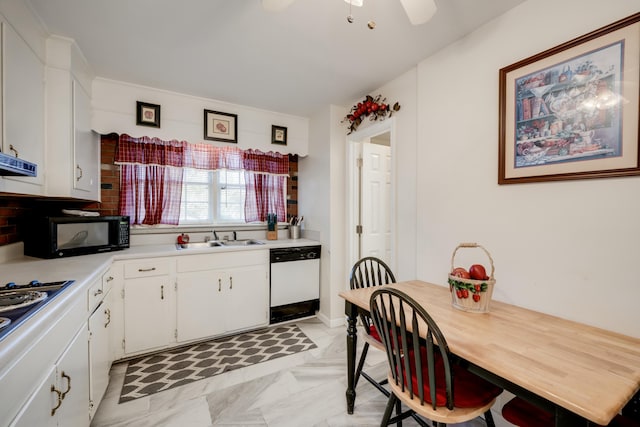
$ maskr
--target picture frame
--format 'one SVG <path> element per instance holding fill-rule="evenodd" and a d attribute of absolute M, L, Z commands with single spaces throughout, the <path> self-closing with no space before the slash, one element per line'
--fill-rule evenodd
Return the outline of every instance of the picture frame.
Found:
<path fill-rule="evenodd" d="M 160 105 L 137 101 L 136 106 L 136 125 L 153 127 L 160 128 L 160 123 L 161 118 Z"/>
<path fill-rule="evenodd" d="M 207 140 L 219 141 L 231 143 L 237 143 L 237 136 L 238 118 L 236 114 L 222 112 L 204 109 L 204 139 Z"/>
<path fill-rule="evenodd" d="M 287 127 L 282 126 L 272 125 L 272 144 L 285 145 L 287 145 Z"/>
<path fill-rule="evenodd" d="M 499 114 L 498 185 L 507 184 L 640 175 L 639 119 L 640 49 L 640 12 L 499 70 Z"/>

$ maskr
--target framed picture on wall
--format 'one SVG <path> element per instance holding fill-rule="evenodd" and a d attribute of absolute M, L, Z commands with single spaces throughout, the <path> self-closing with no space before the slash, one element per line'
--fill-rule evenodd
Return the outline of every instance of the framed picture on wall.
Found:
<path fill-rule="evenodd" d="M 272 144 L 287 145 L 287 127 L 272 125 Z"/>
<path fill-rule="evenodd" d="M 640 154 L 638 134 L 640 71 L 640 17 L 639 13 L 501 69 L 499 73 L 499 170 L 498 183 L 503 184 L 640 175 Z"/>
<path fill-rule="evenodd" d="M 137 101 L 136 118 L 136 125 L 155 127 L 160 128 L 160 105 L 153 104 Z"/>
<path fill-rule="evenodd" d="M 204 109 L 204 139 L 209 140 L 220 141 L 232 143 L 237 143 L 237 115 L 233 114 L 209 110 Z"/>

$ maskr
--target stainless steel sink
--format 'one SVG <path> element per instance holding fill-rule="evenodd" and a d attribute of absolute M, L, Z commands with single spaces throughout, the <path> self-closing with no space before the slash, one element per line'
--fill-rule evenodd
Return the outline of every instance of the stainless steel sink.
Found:
<path fill-rule="evenodd" d="M 243 246 L 258 245 L 262 245 L 265 243 L 255 239 L 243 239 L 241 240 L 213 240 L 206 242 L 200 242 L 186 243 L 182 244 L 176 243 L 176 250 L 193 249 L 198 249 L 214 247 L 231 246 Z"/>
<path fill-rule="evenodd" d="M 177 243 L 176 245 L 176 249 L 180 250 L 187 249 L 193 249 L 213 247 L 219 247 L 224 245 L 219 241 L 209 241 L 207 242 L 198 242 L 181 244 Z"/>
<path fill-rule="evenodd" d="M 243 239 L 241 240 L 227 240 L 219 241 L 225 246 L 239 246 L 258 245 L 262 245 L 265 243 L 255 239 Z"/>

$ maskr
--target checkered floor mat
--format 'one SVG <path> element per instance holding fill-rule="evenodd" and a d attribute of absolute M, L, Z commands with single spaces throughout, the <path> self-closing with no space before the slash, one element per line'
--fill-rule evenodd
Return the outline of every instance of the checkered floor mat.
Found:
<path fill-rule="evenodd" d="M 243 367 L 293 354 L 317 347 L 296 325 L 290 324 L 210 341 L 146 356 L 135 360 L 129 361 L 120 397 L 119 403 L 125 402 Z"/>

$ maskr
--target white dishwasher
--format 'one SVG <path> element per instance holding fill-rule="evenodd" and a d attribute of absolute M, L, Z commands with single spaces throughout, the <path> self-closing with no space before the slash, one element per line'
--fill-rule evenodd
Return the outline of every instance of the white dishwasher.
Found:
<path fill-rule="evenodd" d="M 309 246 L 275 248 L 270 250 L 270 320 L 271 324 L 314 315 L 319 308 L 319 290 L 321 245 Z"/>

